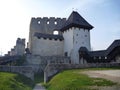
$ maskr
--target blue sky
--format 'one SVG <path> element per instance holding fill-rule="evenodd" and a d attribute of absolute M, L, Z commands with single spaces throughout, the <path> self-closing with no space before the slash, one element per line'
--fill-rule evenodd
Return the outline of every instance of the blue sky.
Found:
<path fill-rule="evenodd" d="M 68 18 L 68 17 L 74 9 L 75 10 L 83 16 L 88 22 L 94 26 L 94 29 L 91 30 L 91 46 L 93 50 L 96 50 L 105 49 L 116 39 L 120 39 L 120 0 L 0 0 L 0 43 L 1 41 L 0 48 L 0 53 L 4 54 L 8 51 L 13 47 L 14 47 L 16 40 L 18 37 L 28 39 L 25 41 L 28 41 L 29 30 L 29 26 L 31 17 L 62 17 Z"/>

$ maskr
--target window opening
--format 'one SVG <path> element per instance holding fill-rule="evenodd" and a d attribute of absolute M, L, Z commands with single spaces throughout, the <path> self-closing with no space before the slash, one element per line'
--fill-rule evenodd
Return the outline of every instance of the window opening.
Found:
<path fill-rule="evenodd" d="M 60 33 L 57 31 L 53 31 L 53 35 L 58 35 Z"/>

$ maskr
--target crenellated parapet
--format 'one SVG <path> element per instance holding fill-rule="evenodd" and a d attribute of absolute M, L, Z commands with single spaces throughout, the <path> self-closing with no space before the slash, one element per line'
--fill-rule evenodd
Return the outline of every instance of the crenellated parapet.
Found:
<path fill-rule="evenodd" d="M 31 53 L 33 46 L 34 42 L 33 44 L 34 35 L 37 31 L 37 33 L 45 34 L 49 34 L 53 35 L 55 30 L 56 31 L 58 32 L 58 35 L 62 35 L 62 32 L 60 30 L 62 26 L 63 26 L 66 21 L 66 18 L 61 18 L 49 17 L 51 18 L 46 17 L 40 18 L 42 17 L 36 17 L 38 18 L 33 17 L 31 20 L 30 25 L 29 36 L 29 40 L 28 47 Z"/>
<path fill-rule="evenodd" d="M 35 31 L 36 31 L 40 33 L 49 34 L 53 34 L 54 29 L 55 30 L 58 30 L 58 32 L 64 23 L 65 23 L 66 19 L 67 18 L 61 18 L 49 17 L 51 18 L 46 17 L 40 18 L 42 17 L 34 18 L 34 16 L 31 20 L 30 27 L 30 31 L 34 30 Z"/>
<path fill-rule="evenodd" d="M 18 44 L 25 45 L 25 39 L 17 38 L 16 45 Z"/>

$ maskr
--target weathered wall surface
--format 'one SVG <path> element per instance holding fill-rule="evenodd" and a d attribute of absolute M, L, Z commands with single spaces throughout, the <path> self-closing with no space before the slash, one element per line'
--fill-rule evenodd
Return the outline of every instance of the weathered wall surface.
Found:
<path fill-rule="evenodd" d="M 90 51 L 91 50 L 90 41 L 90 31 L 86 29 L 78 28 L 73 28 L 74 32 L 73 30 L 74 42 L 73 40 L 74 44 L 73 47 L 75 51 L 77 51 L 81 48 L 79 47 L 85 47 Z"/>
<path fill-rule="evenodd" d="M 25 53 L 25 39 L 17 38 L 16 43 L 16 45 L 11 49 L 12 50 L 7 52 L 9 53 L 4 56 L 9 56 L 20 55 L 24 55 Z"/>
<path fill-rule="evenodd" d="M 35 31 L 36 32 L 46 34 L 53 34 L 53 31 L 57 31 L 55 30 L 59 31 L 59 33 L 61 36 L 61 32 L 59 30 L 64 23 L 65 23 L 66 19 L 67 18 L 57 18 L 51 17 L 49 18 L 45 17 L 41 18 L 39 17 L 37 18 L 32 18 L 30 24 L 29 38 L 29 42 L 28 46 L 30 50 L 31 51 L 33 43 L 32 43 Z"/>
<path fill-rule="evenodd" d="M 15 51 L 17 55 L 24 55 L 25 51 L 25 39 L 22 39 L 18 38 L 16 42 Z"/>
<path fill-rule="evenodd" d="M 32 67 L 24 66 L 7 66 L 3 65 L 5 66 L 1 65 L 0 66 L 0 71 L 10 72 L 17 73 L 24 75 L 27 77 L 32 79 L 33 81 L 34 79 L 34 73 Z"/>
<path fill-rule="evenodd" d="M 78 28 L 72 28 L 73 32 L 73 38 L 74 36 L 73 41 L 73 51 L 71 55 L 71 57 L 74 61 L 75 65 L 76 64 L 82 63 L 81 64 L 83 63 L 82 60 L 79 60 L 79 51 L 80 47 L 85 47 L 90 51 L 91 46 L 90 45 L 90 31 L 86 29 Z"/>
<path fill-rule="evenodd" d="M 64 39 L 64 53 L 67 52 L 68 54 L 68 56 L 70 56 L 73 49 L 73 30 L 71 28 L 68 30 L 64 31 L 63 35 Z"/>
<path fill-rule="evenodd" d="M 105 67 L 103 68 L 108 67 L 119 67 L 120 65 L 120 63 L 99 63 L 97 64 L 48 64 L 45 69 L 44 72 L 44 81 L 45 83 L 53 76 L 57 73 L 58 73 L 63 70 L 74 69 L 88 68 L 94 68 Z"/>
<path fill-rule="evenodd" d="M 81 61 L 80 63 L 79 56 L 79 52 L 78 52 L 81 46 L 82 47 L 86 47 L 89 51 L 91 47 L 90 44 L 90 31 L 86 29 L 72 27 L 72 28 L 67 29 L 69 30 L 64 31 L 63 35 L 64 39 L 64 53 L 67 52 L 68 54 L 68 56 L 70 56 L 72 61 L 71 62 L 75 64 L 83 63 Z"/>
<path fill-rule="evenodd" d="M 45 17 L 41 18 L 40 17 L 36 18 L 32 18 L 30 24 L 30 30 L 34 32 L 37 32 L 47 34 L 53 34 L 54 29 L 55 30 L 59 30 L 65 22 L 66 20 L 66 18 L 57 18 L 53 17 L 47 18 L 49 17 Z"/>
<path fill-rule="evenodd" d="M 60 64 L 65 63 L 63 64 L 67 63 L 65 64 L 70 63 L 70 58 L 69 57 L 57 56 L 47 56 L 33 55 L 27 55 L 27 61 L 28 65 L 33 67 L 35 73 L 36 72 L 40 71 L 38 72 L 43 71 L 44 71 L 45 67 L 48 65 L 46 64 L 53 63 L 55 64 L 56 63 L 62 63 Z"/>
<path fill-rule="evenodd" d="M 63 41 L 58 40 L 60 39 L 54 40 L 55 39 L 49 40 L 48 38 L 46 39 L 41 38 L 39 39 L 36 37 L 34 37 L 33 40 L 33 46 L 31 50 L 32 50 L 32 54 L 35 55 L 47 56 L 51 56 L 56 55 L 63 56 Z"/>

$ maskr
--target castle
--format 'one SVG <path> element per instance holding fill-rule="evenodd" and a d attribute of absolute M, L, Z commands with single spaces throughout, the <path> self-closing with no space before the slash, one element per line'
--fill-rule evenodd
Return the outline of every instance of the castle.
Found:
<path fill-rule="evenodd" d="M 92 30 L 93 26 L 86 21 L 78 12 L 74 11 L 73 11 L 69 17 L 67 18 L 69 19 L 63 18 L 59 18 L 49 17 L 51 18 L 46 17 L 40 18 L 41 17 L 36 18 L 32 18 L 30 23 L 29 40 L 26 51 L 27 53 L 27 62 L 30 64 L 40 64 L 45 61 L 54 62 L 54 63 L 57 62 L 77 64 L 94 63 L 103 63 L 116 62 L 120 62 L 120 40 L 116 40 L 105 50 L 95 51 L 91 51 L 90 36 L 90 30 Z M 24 43 L 25 40 L 23 40 L 22 47 L 20 48 L 24 48 L 24 49 L 17 49 L 18 51 L 21 50 L 19 53 L 19 56 L 21 52 L 21 55 L 24 54 L 24 50 L 25 48 Z M 18 41 L 20 40 L 19 38 Z"/>
<path fill-rule="evenodd" d="M 16 45 L 9 51 L 7 52 L 9 53 L 4 55 L 6 56 L 11 56 L 20 55 L 24 55 L 25 53 L 25 39 L 17 38 L 16 43 Z"/>

